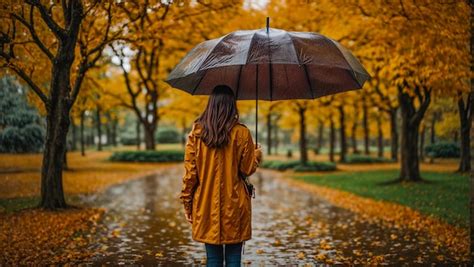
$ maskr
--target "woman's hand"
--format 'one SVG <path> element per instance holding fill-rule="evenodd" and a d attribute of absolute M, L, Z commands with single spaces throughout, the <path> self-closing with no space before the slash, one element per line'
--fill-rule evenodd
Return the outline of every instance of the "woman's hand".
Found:
<path fill-rule="evenodd" d="M 185 213 L 186 220 L 190 223 L 192 224 L 192 215 L 190 214 Z"/>

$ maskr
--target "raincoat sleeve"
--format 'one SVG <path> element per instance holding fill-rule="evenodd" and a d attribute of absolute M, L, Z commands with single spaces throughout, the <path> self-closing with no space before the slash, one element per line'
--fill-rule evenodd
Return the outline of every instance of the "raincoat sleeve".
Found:
<path fill-rule="evenodd" d="M 244 139 L 242 144 L 243 146 L 242 152 L 239 165 L 239 170 L 243 175 L 249 176 L 253 174 L 256 170 L 260 163 L 262 157 L 261 150 L 255 148 L 252 137 L 248 128 L 245 135 L 244 133 L 243 139 Z"/>
<path fill-rule="evenodd" d="M 196 154 L 195 143 L 194 128 L 188 136 L 188 137 L 185 149 L 184 163 L 185 169 L 185 173 L 182 180 L 183 180 L 182 190 L 180 196 L 180 198 L 184 206 L 186 214 L 192 214 L 192 201 L 195 190 L 198 184 L 198 180 L 196 164 Z"/>

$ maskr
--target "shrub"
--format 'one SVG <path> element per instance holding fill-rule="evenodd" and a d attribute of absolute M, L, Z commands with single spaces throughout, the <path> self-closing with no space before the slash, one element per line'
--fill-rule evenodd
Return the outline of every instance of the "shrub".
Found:
<path fill-rule="evenodd" d="M 300 161 L 264 161 L 261 165 L 262 168 L 266 168 L 271 169 L 282 171 L 292 169 L 297 172 L 310 171 L 329 171 L 336 170 L 336 166 L 334 163 L 326 162 L 309 162 L 308 161 L 306 165 L 302 165 Z"/>
<path fill-rule="evenodd" d="M 137 145 L 137 139 L 136 137 L 122 136 L 124 137 L 120 137 L 120 143 L 124 145 Z"/>
<path fill-rule="evenodd" d="M 39 152 L 43 148 L 44 140 L 44 130 L 38 125 L 34 124 L 30 124 L 23 128 L 20 128 L 13 126 L 6 127 L 0 134 L 0 152 L 15 153 L 35 152 Z"/>
<path fill-rule="evenodd" d="M 390 159 L 389 159 L 381 157 L 376 157 L 365 155 L 356 155 L 352 154 L 354 155 L 348 155 L 346 158 L 345 164 L 346 163 L 350 164 L 369 163 L 381 163 L 394 162 Z"/>
<path fill-rule="evenodd" d="M 429 145 L 425 147 L 425 152 L 428 156 L 436 158 L 453 158 L 460 157 L 460 148 L 457 144 L 453 143 L 450 143 L 444 142 L 442 143 L 438 143 Z"/>
<path fill-rule="evenodd" d="M 108 160 L 114 161 L 129 162 L 179 162 L 184 160 L 184 151 L 165 150 L 167 151 L 122 151 L 114 152 Z"/>
<path fill-rule="evenodd" d="M 300 172 L 319 171 L 332 171 L 336 170 L 336 164 L 331 162 L 317 162 L 311 161 L 313 162 L 307 162 L 307 164 L 305 165 L 299 165 L 295 166 L 293 170 L 296 172 Z"/>
<path fill-rule="evenodd" d="M 29 152 L 38 152 L 42 150 L 44 144 L 45 136 L 45 129 L 40 126 L 36 124 L 30 124 L 21 129 L 21 133 L 23 136 L 26 143 L 28 153 Z"/>
<path fill-rule="evenodd" d="M 156 135 L 156 141 L 159 143 L 180 143 L 181 141 L 181 133 L 180 133 L 174 129 L 172 129 L 168 128 L 168 129 L 159 130 Z"/>
<path fill-rule="evenodd" d="M 300 164 L 300 162 L 298 161 L 280 161 L 274 160 L 276 161 L 264 161 L 262 165 L 260 166 L 263 168 L 275 169 L 276 170 L 283 171 L 289 169 L 291 169 Z"/>

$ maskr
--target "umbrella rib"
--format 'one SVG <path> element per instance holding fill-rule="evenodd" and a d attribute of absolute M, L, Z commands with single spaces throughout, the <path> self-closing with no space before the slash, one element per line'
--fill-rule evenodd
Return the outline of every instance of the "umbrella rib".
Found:
<path fill-rule="evenodd" d="M 308 73 L 306 64 L 303 64 L 303 68 L 305 73 L 306 79 L 308 83 L 309 87 L 309 90 L 311 94 L 311 96 L 314 100 L 314 94 L 312 88 L 311 81 Z"/>
<path fill-rule="evenodd" d="M 273 79 L 272 63 L 271 56 L 271 40 L 268 32 L 267 34 L 269 43 L 268 46 L 269 65 L 269 77 L 270 89 L 269 87 L 270 95 L 270 101 L 272 101 L 273 81 L 272 83 Z"/>
<path fill-rule="evenodd" d="M 344 60 L 349 67 L 349 69 L 352 74 L 351 76 L 356 82 L 359 87 L 362 88 L 362 87 L 356 77 L 354 69 L 344 54 L 334 42 L 336 42 L 335 41 L 325 36 L 322 36 L 331 46 L 337 50 Z"/>
<path fill-rule="evenodd" d="M 237 79 L 237 85 L 235 98 L 238 99 L 238 96 L 240 85 L 241 76 L 243 65 L 240 65 L 238 78 Z"/>
<path fill-rule="evenodd" d="M 248 64 L 248 60 L 250 53 L 250 52 L 252 48 L 253 43 L 254 45 L 255 35 L 256 37 L 256 32 L 254 32 L 250 42 L 248 50 L 246 59 L 245 60 L 245 64 L 243 65 L 247 65 Z"/>
<path fill-rule="evenodd" d="M 206 73 L 203 73 L 202 77 L 201 77 L 195 87 L 194 87 L 192 92 L 191 95 L 194 95 L 195 93 L 195 92 L 199 86 L 205 76 Z"/>
<path fill-rule="evenodd" d="M 219 41 L 216 42 L 216 44 L 202 62 L 197 71 L 200 71 L 203 65 L 208 62 L 209 57 L 213 54 L 216 49 L 217 46 L 223 41 L 227 38 L 231 36 L 234 33 L 232 32 L 226 35 L 222 36 Z"/>
<path fill-rule="evenodd" d="M 314 98 L 314 94 L 313 92 L 311 83 L 309 75 L 307 69 L 306 64 L 301 64 L 301 62 L 299 58 L 298 54 L 296 51 L 296 47 L 293 39 L 290 33 L 287 33 L 293 45 L 293 47 L 295 51 L 296 58 L 298 62 L 298 65 L 303 65 L 303 67 L 305 74 L 306 79 L 308 83 L 310 94 L 312 98 L 313 100 Z"/>

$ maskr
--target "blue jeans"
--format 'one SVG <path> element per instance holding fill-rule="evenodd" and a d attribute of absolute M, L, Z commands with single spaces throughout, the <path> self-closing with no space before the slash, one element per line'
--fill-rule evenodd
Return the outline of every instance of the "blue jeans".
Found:
<path fill-rule="evenodd" d="M 207 257 L 207 266 L 212 267 L 224 266 L 224 254 L 225 256 L 225 260 L 226 266 L 231 267 L 240 267 L 241 263 L 242 243 L 235 244 L 218 245 L 210 244 L 205 244 Z M 225 253 L 223 252 L 225 247 Z"/>

